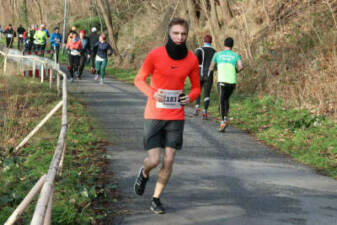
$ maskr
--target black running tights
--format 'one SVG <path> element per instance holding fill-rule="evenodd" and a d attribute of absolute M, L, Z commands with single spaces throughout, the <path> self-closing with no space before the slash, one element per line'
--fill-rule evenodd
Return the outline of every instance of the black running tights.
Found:
<path fill-rule="evenodd" d="M 213 73 L 207 78 L 203 78 L 205 79 L 200 78 L 200 85 L 203 90 L 204 88 L 204 109 L 207 111 L 210 101 L 210 95 L 213 83 Z M 199 105 L 200 105 L 200 95 L 196 100 L 196 104 Z"/>
<path fill-rule="evenodd" d="M 71 78 L 74 78 L 74 73 L 77 72 L 78 72 L 80 60 L 80 56 L 76 55 L 78 56 L 74 56 L 70 54 L 69 55 L 69 60 L 70 70 L 70 74 Z"/>
<path fill-rule="evenodd" d="M 219 112 L 221 116 L 221 119 L 224 120 L 224 118 L 228 116 L 229 108 L 229 99 L 235 89 L 235 86 L 237 85 L 233 84 L 223 83 L 219 82 L 218 84 L 219 98 Z"/>

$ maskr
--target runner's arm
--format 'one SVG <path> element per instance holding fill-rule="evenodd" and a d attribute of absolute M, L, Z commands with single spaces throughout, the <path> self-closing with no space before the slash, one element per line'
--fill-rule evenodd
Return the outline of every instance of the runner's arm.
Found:
<path fill-rule="evenodd" d="M 108 50 L 111 52 L 107 55 L 112 56 L 114 52 L 114 51 L 110 44 L 108 44 Z"/>
<path fill-rule="evenodd" d="M 199 65 L 202 64 L 202 54 L 200 48 L 198 48 L 195 50 L 195 54 L 198 59 L 199 63 Z"/>
<path fill-rule="evenodd" d="M 79 44 L 79 49 L 80 55 L 81 55 L 84 48 L 83 49 L 83 45 L 81 41 Z"/>
<path fill-rule="evenodd" d="M 213 61 L 212 61 L 208 71 L 208 78 L 213 71 L 214 71 L 216 63 Z"/>
<path fill-rule="evenodd" d="M 86 48 L 86 52 L 88 55 L 88 57 L 90 57 L 91 51 L 91 46 L 90 41 L 91 40 L 87 39 L 88 42 Z"/>
<path fill-rule="evenodd" d="M 236 71 L 238 73 L 243 70 L 244 66 L 243 68 L 243 64 L 242 60 L 238 60 L 237 62 Z"/>
<path fill-rule="evenodd" d="M 199 96 L 201 91 L 200 87 L 199 70 L 199 63 L 197 59 L 195 62 L 194 68 L 192 72 L 191 74 L 190 72 L 189 78 L 191 82 L 191 90 L 189 94 L 189 101 L 192 102 Z"/>
<path fill-rule="evenodd" d="M 216 64 L 214 61 L 212 61 L 210 67 L 209 66 L 209 71 L 214 71 Z"/>
<path fill-rule="evenodd" d="M 68 41 L 66 45 L 66 49 L 69 50 L 70 48 L 70 41 Z"/>
<path fill-rule="evenodd" d="M 98 46 L 98 42 L 95 42 L 97 43 L 93 46 L 92 47 L 92 54 L 95 55 L 97 54 Z"/>
<path fill-rule="evenodd" d="M 152 73 L 154 69 L 154 65 L 153 65 L 151 53 L 149 53 L 144 62 L 144 63 L 138 72 L 135 78 L 134 83 L 136 87 L 148 97 L 154 97 L 154 95 L 156 92 L 156 90 L 148 85 L 146 82 L 146 78 Z"/>
<path fill-rule="evenodd" d="M 49 43 L 50 41 L 51 47 L 54 43 L 55 37 L 54 33 L 53 33 L 50 38 Z"/>

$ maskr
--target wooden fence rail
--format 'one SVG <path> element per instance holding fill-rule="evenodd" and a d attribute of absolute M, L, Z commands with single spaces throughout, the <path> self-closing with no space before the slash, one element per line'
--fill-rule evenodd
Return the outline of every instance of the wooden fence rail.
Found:
<path fill-rule="evenodd" d="M 36 76 L 36 68 L 40 68 L 41 81 L 43 83 L 45 74 L 43 69 L 48 68 L 50 69 L 49 78 L 49 87 L 52 88 L 53 80 L 52 76 L 55 71 L 57 81 L 56 83 L 57 93 L 61 94 L 60 76 L 63 76 L 62 89 L 62 99 L 32 131 L 23 140 L 15 149 L 16 154 L 29 140 L 33 136 L 37 133 L 40 128 L 54 115 L 56 111 L 62 107 L 62 111 L 61 130 L 58 139 L 56 148 L 47 174 L 42 176 L 30 191 L 24 199 L 8 219 L 4 225 L 13 225 L 20 216 L 32 201 L 36 195 L 40 192 L 39 198 L 30 224 L 33 225 L 51 225 L 51 218 L 54 187 L 54 183 L 56 175 L 62 175 L 63 161 L 66 148 L 66 141 L 68 121 L 67 111 L 67 77 L 65 73 L 60 70 L 59 64 L 46 60 L 43 58 L 35 56 L 26 56 L 13 54 L 9 54 L 9 48 L 4 51 L 0 51 L 0 57 L 4 57 L 4 73 L 7 73 L 7 68 L 8 60 L 12 61 L 22 68 L 24 68 L 26 64 L 33 69 L 32 74 L 34 79 Z"/>

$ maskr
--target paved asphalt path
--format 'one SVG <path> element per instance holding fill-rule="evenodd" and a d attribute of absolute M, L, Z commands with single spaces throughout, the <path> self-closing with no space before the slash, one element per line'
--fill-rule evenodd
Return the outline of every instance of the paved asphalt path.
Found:
<path fill-rule="evenodd" d="M 114 174 L 114 179 L 118 181 L 118 188 L 123 197 L 116 207 L 129 210 L 128 214 L 115 219 L 111 224 L 150 225 L 337 225 L 337 181 L 317 174 L 312 170 L 293 161 L 287 157 L 257 142 L 250 135 L 230 126 L 225 134 L 216 132 L 218 124 L 213 120 L 203 121 L 199 118 L 191 116 L 191 110 L 187 108 L 183 150 L 177 153 L 173 175 L 161 199 L 168 212 L 164 215 L 152 215 L 149 209 L 151 196 L 153 192 L 158 168 L 152 173 L 144 196 L 140 197 L 134 194 L 133 189 L 136 174 L 143 161 L 145 154 L 142 145 L 143 123 L 143 113 L 146 99 L 135 87 L 112 79 L 106 79 L 105 83 L 101 85 L 94 81 L 92 76 L 86 75 L 83 80 L 75 82 L 69 85 L 71 93 L 84 99 L 92 116 L 98 120 L 98 125 L 112 145 L 108 148 L 107 156 L 111 161 L 110 172 Z"/>

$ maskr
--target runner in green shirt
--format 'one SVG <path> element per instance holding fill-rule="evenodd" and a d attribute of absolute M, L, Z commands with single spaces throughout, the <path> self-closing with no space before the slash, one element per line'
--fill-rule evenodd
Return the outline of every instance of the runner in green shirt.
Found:
<path fill-rule="evenodd" d="M 45 41 L 48 39 L 47 33 L 44 31 L 45 27 L 46 26 L 42 25 L 40 26 L 40 30 L 36 31 L 34 35 L 34 50 L 44 50 Z"/>
<path fill-rule="evenodd" d="M 214 55 L 209 71 L 209 73 L 214 70 L 215 65 L 217 66 L 218 74 L 218 81 L 217 79 L 219 94 L 219 112 L 221 116 L 221 121 L 220 125 L 219 132 L 224 132 L 228 124 L 229 99 L 233 92 L 235 88 L 237 80 L 237 73 L 243 69 L 243 64 L 241 58 L 241 56 L 234 52 L 232 50 L 234 44 L 234 40 L 230 37 L 225 39 L 224 46 L 224 50 L 219 52 Z"/>

